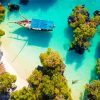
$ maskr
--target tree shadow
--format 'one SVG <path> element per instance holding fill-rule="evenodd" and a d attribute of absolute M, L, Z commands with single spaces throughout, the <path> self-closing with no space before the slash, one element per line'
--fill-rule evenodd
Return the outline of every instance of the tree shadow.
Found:
<path fill-rule="evenodd" d="M 47 8 L 49 8 L 58 0 L 30 0 L 28 4 L 26 5 L 23 5 L 22 7 L 23 11 L 25 11 L 25 12 L 29 10 L 33 10 L 32 11 L 34 10 L 35 11 L 39 9 L 44 10 L 45 11 L 49 9 Z M 23 7 L 24 6 L 24 9 Z"/>
<path fill-rule="evenodd" d="M 89 82 L 91 82 L 93 80 L 97 80 L 98 78 L 96 71 L 96 65 L 95 67 L 91 72 L 91 76 Z"/>
<path fill-rule="evenodd" d="M 17 37 L 13 36 L 15 37 L 11 36 L 13 37 L 9 37 L 11 38 L 23 41 L 27 41 L 27 45 L 34 45 L 42 47 L 48 47 L 51 36 L 52 36 L 50 32 L 38 31 L 31 30 L 24 28 L 20 28 L 16 30 L 12 33 L 15 34 L 17 34 Z M 21 35 L 22 38 L 20 38 Z"/>
<path fill-rule="evenodd" d="M 82 64 L 83 58 L 84 60 L 84 55 L 77 54 L 75 51 L 69 51 L 67 54 L 66 58 L 66 62 L 67 64 L 71 64 L 76 63 L 75 70 L 78 70 Z"/>
<path fill-rule="evenodd" d="M 69 64 L 76 63 L 76 65 L 75 69 L 77 70 L 81 65 L 84 58 L 84 55 L 81 55 L 77 54 L 74 50 L 72 51 L 68 51 L 67 55 L 66 56 L 66 63 Z M 69 25 L 66 29 L 65 27 L 64 33 L 67 39 L 69 39 L 70 43 L 69 44 L 70 47 L 71 42 L 73 39 L 73 31 L 71 27 L 70 29 Z M 65 46 L 64 49 L 66 49 Z M 67 50 L 68 50 L 68 49 L 67 48 Z"/>
<path fill-rule="evenodd" d="M 99 41 L 96 48 L 95 53 L 95 57 L 96 59 L 100 58 L 100 41 Z"/>
<path fill-rule="evenodd" d="M 71 27 L 69 26 L 65 28 L 64 33 L 65 37 L 71 41 L 73 40 L 73 31 Z"/>
<path fill-rule="evenodd" d="M 0 100 L 9 100 L 10 98 L 10 93 L 3 93 L 5 94 L 0 93 Z"/>
<path fill-rule="evenodd" d="M 70 28 L 69 26 L 65 28 L 64 31 L 64 35 L 69 42 L 66 41 L 66 43 L 64 43 L 64 47 L 63 45 L 64 49 L 64 50 L 68 50 L 70 46 L 71 42 L 73 39 L 73 32 L 72 28 Z"/>

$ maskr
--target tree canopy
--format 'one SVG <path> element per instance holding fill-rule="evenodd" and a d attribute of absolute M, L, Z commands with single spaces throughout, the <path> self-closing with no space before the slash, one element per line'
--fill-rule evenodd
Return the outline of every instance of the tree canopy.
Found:
<path fill-rule="evenodd" d="M 13 92 L 11 95 L 11 100 L 15 100 L 16 97 L 19 100 L 23 99 L 24 100 L 60 100 L 58 99 L 63 100 L 72 100 L 71 95 L 71 91 L 68 86 L 67 81 L 62 74 L 61 71 L 62 66 L 65 66 L 62 61 L 60 56 L 57 52 L 53 51 L 50 49 L 48 49 L 47 52 L 41 53 L 40 55 L 40 59 L 43 66 L 42 65 L 41 69 L 35 68 L 37 69 L 33 70 L 32 74 L 27 78 L 28 84 L 29 82 L 29 87 L 25 88 L 25 87 L 18 91 Z M 30 96 L 30 98 L 26 97 L 26 92 L 28 96 L 29 94 Z M 59 68 L 60 70 L 60 71 L 58 70 Z M 50 72 L 50 74 L 47 73 Z M 50 60 L 50 65 L 49 63 Z M 18 96 L 19 94 L 19 98 Z"/>
<path fill-rule="evenodd" d="M 93 80 L 90 84 L 86 85 L 86 89 L 88 92 L 88 99 L 91 100 L 100 100 L 100 80 Z"/>
<path fill-rule="evenodd" d="M 0 6 L 0 22 L 4 20 L 5 14 L 5 10 L 6 12 L 5 8 L 1 5 Z"/>
<path fill-rule="evenodd" d="M 99 77 L 100 77 L 100 58 L 98 58 L 97 61 L 96 67 L 96 71 Z"/>
<path fill-rule="evenodd" d="M 4 73 L 0 75 L 0 93 L 4 93 L 10 91 L 8 90 L 12 88 L 12 84 L 16 82 L 16 76 L 14 75 L 12 75 L 6 72 L 7 73 Z"/>
<path fill-rule="evenodd" d="M 73 28 L 73 34 L 74 32 L 73 36 L 73 40 L 70 46 L 69 50 L 75 50 L 77 53 L 82 54 L 83 54 L 86 49 L 88 49 L 88 48 L 90 44 L 90 40 L 94 35 L 96 31 L 96 27 L 100 24 L 100 15 L 98 14 L 94 15 L 94 17 L 90 18 L 89 14 L 87 10 L 84 6 L 84 5 L 80 6 L 76 6 L 73 10 L 71 15 L 69 16 L 68 21 L 69 26 Z"/>
<path fill-rule="evenodd" d="M 33 93 L 33 89 L 31 88 L 24 87 L 20 90 L 18 90 L 14 92 L 12 92 L 10 99 L 11 100 L 36 100 L 36 98 L 34 94 Z"/>

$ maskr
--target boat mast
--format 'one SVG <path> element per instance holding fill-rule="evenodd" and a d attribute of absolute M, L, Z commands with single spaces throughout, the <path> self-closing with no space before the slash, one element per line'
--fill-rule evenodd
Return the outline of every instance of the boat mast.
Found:
<path fill-rule="evenodd" d="M 19 12 L 19 15 L 23 18 L 29 22 L 30 21 L 26 18 Z"/>

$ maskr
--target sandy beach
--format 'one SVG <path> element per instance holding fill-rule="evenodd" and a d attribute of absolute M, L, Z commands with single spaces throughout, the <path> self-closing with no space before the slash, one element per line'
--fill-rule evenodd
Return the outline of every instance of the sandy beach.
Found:
<path fill-rule="evenodd" d="M 22 47 L 25 43 L 26 42 L 20 41 L 15 40 L 17 39 L 12 39 L 8 37 L 16 37 L 16 35 L 12 35 L 11 32 L 12 31 L 10 27 L 8 26 L 6 22 L 2 24 L 1 23 L 1 28 L 5 29 L 6 34 L 5 36 L 1 38 L 2 46 L 1 44 L 1 49 L 4 53 L 3 59 L 4 59 L 3 61 L 5 65 L 6 70 L 12 74 L 13 74 L 17 76 L 17 79 L 16 84 L 18 88 L 16 89 L 19 89 L 24 86 L 27 86 L 28 85 L 26 81 L 26 78 L 30 75 L 32 71 L 36 66 L 40 65 L 39 56 L 40 52 L 43 52 L 46 50 L 44 48 L 44 50 L 42 49 L 42 51 L 40 50 L 41 48 L 37 47 L 28 47 L 27 46 L 28 50 L 24 51 L 25 50 L 22 51 L 20 55 L 19 54 L 17 58 L 16 56 Z M 83 81 L 79 81 L 79 82 L 73 85 L 72 84 L 72 80 L 77 79 L 77 75 L 73 71 L 73 69 L 67 68 L 66 69 L 65 77 L 67 77 L 68 82 L 72 92 L 72 96 L 73 100 L 79 100 L 80 96 L 80 92 L 82 96 L 84 92 L 84 88 L 85 84 L 83 79 Z M 30 50 L 33 50 L 33 54 L 32 55 L 25 51 L 32 51 Z M 18 47 L 19 45 L 19 49 Z M 67 72 L 67 76 L 66 74 Z M 15 50 L 12 50 L 13 49 Z M 40 51 L 37 51 L 38 50 Z"/>
<path fill-rule="evenodd" d="M 9 73 L 14 75 L 18 78 L 17 79 L 15 84 L 17 85 L 17 90 L 21 89 L 23 86 L 28 86 L 28 82 L 27 84 L 26 80 L 22 79 L 18 74 L 11 64 L 8 63 L 6 57 L 5 53 L 6 54 L 3 49 L 3 56 L 1 60 L 1 61 L 3 64 L 6 72 L 10 72 Z"/>
<path fill-rule="evenodd" d="M 92 16 L 94 11 L 96 10 L 100 10 L 100 7 L 99 0 L 91 1 L 83 0 L 49 0 L 52 2 L 48 3 L 48 0 L 42 0 L 46 2 L 36 2 L 39 0 L 30 0 L 29 4 L 25 5 L 20 5 L 20 13 L 26 18 L 30 20 L 34 19 L 38 19 L 49 20 L 53 21 L 56 26 L 54 30 L 51 32 L 39 32 L 23 28 L 15 24 L 9 23 L 10 22 L 16 21 L 23 20 L 20 16 L 19 12 L 7 12 L 5 19 L 0 25 L 0 29 L 4 30 L 6 34 L 1 38 L 0 39 L 1 43 L 0 48 L 3 52 L 4 54 L 3 58 L 3 62 L 7 71 L 17 76 L 17 80 L 16 85 L 18 86 L 17 90 L 24 86 L 27 86 L 26 78 L 31 74 L 32 70 L 33 70 L 39 65 L 41 65 L 39 58 L 39 56 L 41 52 L 45 52 L 48 48 L 52 48 L 52 50 L 57 51 L 60 55 L 62 57 L 63 61 L 66 65 L 66 69 L 64 75 L 68 81 L 69 87 L 71 88 L 73 100 L 80 100 L 80 96 L 84 94 L 85 84 L 89 83 L 90 80 L 94 78 L 93 73 L 95 67 L 97 56 L 97 46 L 99 42 L 100 38 L 100 34 L 97 32 L 93 39 L 91 41 L 91 46 L 89 47 L 89 51 L 85 51 L 84 55 L 79 55 L 72 51 L 70 53 L 68 50 L 72 41 L 72 31 L 69 27 L 68 22 L 67 24 L 68 17 L 71 13 L 73 8 L 77 5 L 82 5 L 84 4 L 88 10 L 91 16 Z M 76 84 L 72 84 L 72 80 L 79 80 Z M 10 0 L 12 4 L 13 3 L 18 3 L 18 0 L 14 1 L 15 0 Z M 7 5 L 5 4 L 5 5 L 7 9 Z"/>

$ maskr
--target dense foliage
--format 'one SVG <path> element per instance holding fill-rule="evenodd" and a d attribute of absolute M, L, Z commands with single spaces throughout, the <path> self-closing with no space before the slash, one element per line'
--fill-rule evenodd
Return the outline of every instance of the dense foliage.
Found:
<path fill-rule="evenodd" d="M 30 87 L 26 88 L 25 87 L 18 91 L 13 92 L 11 95 L 11 100 L 22 100 L 20 99 L 25 100 L 72 100 L 71 96 L 71 92 L 67 84 L 67 81 L 62 74 L 61 69 L 63 65 L 64 68 L 64 65 L 61 59 L 61 58 L 58 53 L 53 51 L 50 49 L 48 49 L 47 52 L 43 53 L 40 54 L 40 59 L 43 66 L 43 67 L 40 66 L 36 68 L 28 78 L 27 80 L 29 84 L 29 86 Z M 28 97 L 29 95 L 30 97 L 29 99 Z M 50 60 L 50 64 L 49 62 Z M 48 73 L 49 72 L 51 73 Z M 27 93 L 27 96 L 26 95 Z"/>
<path fill-rule="evenodd" d="M 32 73 L 27 80 L 31 85 L 35 84 L 33 85 L 38 86 L 40 83 L 42 79 L 42 72 L 35 69 Z M 34 77 L 34 78 L 33 79 L 33 77 Z"/>
<path fill-rule="evenodd" d="M 87 96 L 88 100 L 100 100 L 100 58 L 97 59 L 96 70 L 98 77 L 99 75 L 98 80 L 93 80 L 90 82 L 91 83 L 86 85 Z"/>
<path fill-rule="evenodd" d="M 88 85 L 86 85 L 86 87 L 88 94 L 88 100 L 100 100 L 100 80 L 94 80 Z"/>
<path fill-rule="evenodd" d="M 73 10 L 72 14 L 69 16 L 68 21 L 68 22 L 71 28 L 72 26 L 73 30 L 73 34 L 74 32 L 73 36 L 73 40 L 70 46 L 70 49 L 68 50 L 72 50 L 74 49 L 77 53 L 82 54 L 83 54 L 86 49 L 88 49 L 88 48 L 90 44 L 90 40 L 94 35 L 96 31 L 96 27 L 100 24 L 100 16 L 96 14 L 95 15 L 92 19 L 91 17 L 90 19 L 88 11 L 87 12 L 86 7 L 85 9 L 83 5 L 81 6 L 76 6 Z"/>
<path fill-rule="evenodd" d="M 85 22 L 89 20 L 89 14 L 86 8 L 83 7 L 85 6 L 76 6 L 73 10 L 73 11 L 69 17 L 69 18 L 68 22 L 71 27 L 74 28 L 78 27 L 80 24 L 84 24 Z"/>
<path fill-rule="evenodd" d="M 42 53 L 40 55 L 40 60 L 44 68 L 44 70 L 47 70 L 45 71 L 47 75 L 48 73 L 49 75 L 55 73 L 59 72 L 63 74 L 63 73 L 65 66 L 63 63 L 63 62 L 59 54 L 58 53 L 53 51 L 49 48 L 47 51 L 48 52 Z"/>
<path fill-rule="evenodd" d="M 15 75 L 11 75 L 8 73 L 4 73 L 0 75 L 0 93 L 2 93 L 9 92 L 13 85 L 13 82 L 14 84 L 16 80 L 16 76 Z"/>
<path fill-rule="evenodd" d="M 100 58 L 97 59 L 96 71 L 99 77 L 100 77 Z"/>
<path fill-rule="evenodd" d="M 0 6 L 0 22 L 4 20 L 5 14 L 5 9 L 1 4 Z"/>
<path fill-rule="evenodd" d="M 36 100 L 34 95 L 33 92 L 32 88 L 23 87 L 21 90 L 18 90 L 12 93 L 10 100 Z"/>

